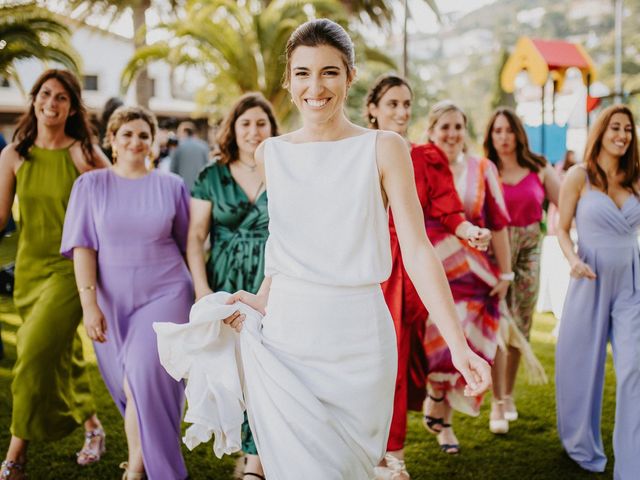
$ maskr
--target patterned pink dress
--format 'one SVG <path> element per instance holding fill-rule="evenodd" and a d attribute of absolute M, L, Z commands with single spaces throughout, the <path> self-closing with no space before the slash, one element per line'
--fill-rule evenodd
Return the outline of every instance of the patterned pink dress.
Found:
<path fill-rule="evenodd" d="M 436 221 L 427 223 L 427 232 L 444 267 L 452 292 L 459 317 L 467 340 L 472 349 L 491 364 L 496 352 L 500 315 L 497 296 L 489 296 L 489 292 L 497 282 L 498 269 L 489 253 L 476 250 L 450 232 Z M 496 167 L 486 158 L 468 157 L 463 171 L 456 181 L 456 188 L 464 206 L 466 218 L 474 224 L 495 231 L 505 228 L 510 221 Z M 450 405 L 455 409 L 471 415 L 477 415 L 483 397 L 465 397 L 463 393 L 466 382 L 453 366 L 449 349 L 434 323 L 428 318 L 425 339 L 425 347 L 428 359 L 429 373 L 428 381 L 434 388 L 444 393 Z"/>

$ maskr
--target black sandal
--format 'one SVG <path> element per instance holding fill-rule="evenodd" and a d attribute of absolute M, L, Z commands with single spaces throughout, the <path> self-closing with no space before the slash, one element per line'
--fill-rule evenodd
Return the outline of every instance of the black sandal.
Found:
<path fill-rule="evenodd" d="M 444 418 L 440 417 L 435 417 L 425 414 L 423 417 L 423 425 L 428 432 L 434 435 L 437 435 L 442 432 L 443 429 L 450 425 L 444 423 Z M 442 402 L 445 398 L 444 396 L 437 398 L 428 393 L 428 398 L 437 403 Z M 439 429 L 433 428 L 440 425 Z"/>
<path fill-rule="evenodd" d="M 455 443 L 457 444 L 439 444 L 440 450 L 442 452 L 451 455 L 456 455 L 460 453 L 460 447 L 459 443 Z M 443 423 L 442 426 L 443 430 L 447 428 L 451 428 L 451 424 L 447 424 Z"/>

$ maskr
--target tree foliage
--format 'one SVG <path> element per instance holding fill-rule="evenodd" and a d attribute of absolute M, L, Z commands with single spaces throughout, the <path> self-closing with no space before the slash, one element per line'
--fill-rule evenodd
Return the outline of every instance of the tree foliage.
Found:
<path fill-rule="evenodd" d="M 336 0 L 276 0 L 266 3 L 260 0 L 246 0 L 242 2 L 227 0 L 213 0 L 203 1 L 187 0 L 184 6 L 184 13 L 178 20 L 160 26 L 166 31 L 168 40 L 160 41 L 137 50 L 123 72 L 121 80 L 123 88 L 127 88 L 139 71 L 153 61 L 163 60 L 175 67 L 199 68 L 207 80 L 207 85 L 197 94 L 197 100 L 209 113 L 217 114 L 225 110 L 239 94 L 251 91 L 260 91 L 271 101 L 280 119 L 288 122 L 293 110 L 286 91 L 281 85 L 285 67 L 283 54 L 287 40 L 295 28 L 308 19 L 316 17 L 329 17 L 346 26 L 348 22 L 347 13 Z M 358 41 L 358 55 L 393 65 L 391 59 Z"/>
<path fill-rule="evenodd" d="M 60 22 L 53 14 L 33 3 L 22 3 L 2 7 L 2 12 L 0 16 L 0 75 L 12 81 L 24 92 L 19 76 L 15 68 L 15 62 L 24 59 L 35 58 L 45 61 L 50 61 L 58 63 L 75 72 L 79 72 L 80 58 L 70 42 L 71 33 L 68 27 Z"/>

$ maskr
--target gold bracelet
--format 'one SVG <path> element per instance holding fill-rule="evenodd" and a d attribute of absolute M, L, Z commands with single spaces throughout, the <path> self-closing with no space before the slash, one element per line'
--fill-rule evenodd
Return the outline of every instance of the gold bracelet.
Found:
<path fill-rule="evenodd" d="M 94 285 L 90 285 L 86 286 L 78 288 L 78 292 L 81 293 L 87 291 L 94 291 L 96 290 L 96 286 Z"/>

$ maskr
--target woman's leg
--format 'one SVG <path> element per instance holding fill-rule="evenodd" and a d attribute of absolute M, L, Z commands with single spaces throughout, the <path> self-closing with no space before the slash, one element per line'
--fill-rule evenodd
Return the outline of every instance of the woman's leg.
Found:
<path fill-rule="evenodd" d="M 245 464 L 243 472 L 243 476 L 246 475 L 248 480 L 259 478 L 250 474 L 255 474 L 259 475 L 264 476 L 264 472 L 260 460 L 259 456 L 254 454 L 245 454 Z"/>
<path fill-rule="evenodd" d="M 637 293 L 624 301 L 616 302 L 612 310 L 611 340 L 616 374 L 616 407 L 613 440 L 615 460 L 614 469 L 614 478 L 619 479 L 636 478 L 640 469 L 640 411 L 637 406 L 640 398 L 640 297 Z M 608 423 L 612 419 L 606 419 Z"/>
<path fill-rule="evenodd" d="M 505 403 L 504 407 L 507 418 L 512 421 L 517 420 L 518 414 L 513 396 L 521 355 L 520 351 L 513 347 L 508 347 L 508 352 L 504 377 L 504 386 L 503 399 Z"/>
<path fill-rule="evenodd" d="M 449 454 L 456 454 L 460 452 L 459 442 L 453 429 L 453 410 L 446 399 L 443 403 L 443 412 L 444 424 L 441 432 L 437 436 L 437 440 L 443 452 Z"/>
<path fill-rule="evenodd" d="M 490 424 L 490 429 L 492 433 L 508 433 L 508 424 L 505 418 L 505 398 L 506 370 L 508 353 L 498 348 L 496 354 L 492 368 L 492 388 L 493 398 L 491 403 Z"/>
<path fill-rule="evenodd" d="M 15 462 L 21 464 L 26 463 L 27 452 L 28 446 L 28 441 L 12 435 L 10 442 L 5 459 L 5 460 Z"/>
<path fill-rule="evenodd" d="M 127 400 L 124 418 L 125 431 L 128 447 L 128 471 L 134 473 L 140 473 L 144 472 L 144 467 L 140 437 L 137 408 L 134 399 L 126 378 L 124 379 L 124 390 Z"/>

